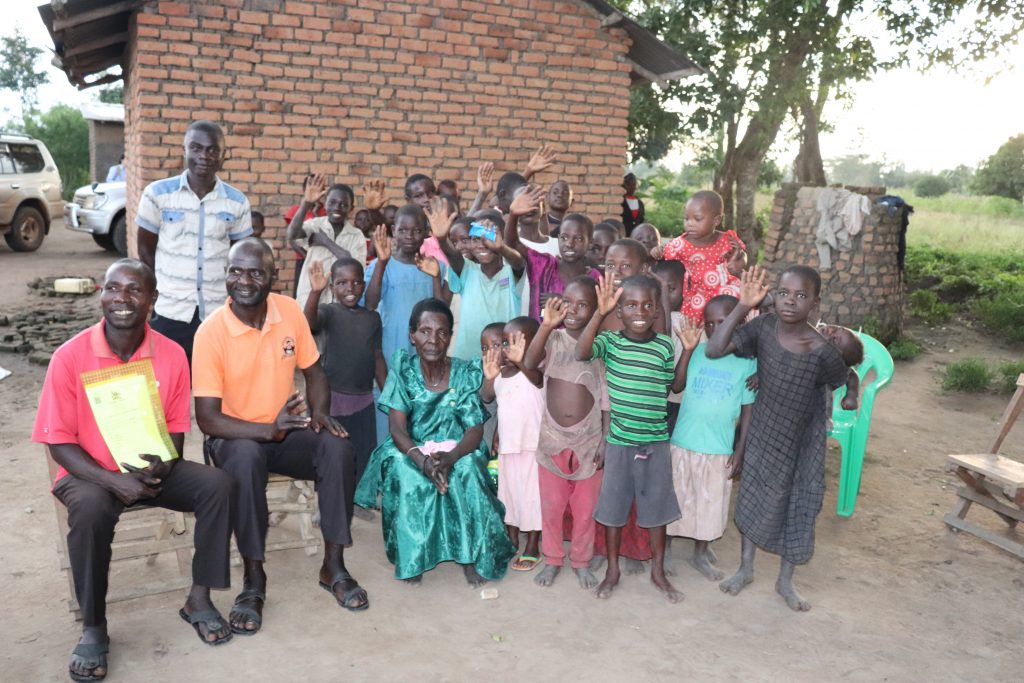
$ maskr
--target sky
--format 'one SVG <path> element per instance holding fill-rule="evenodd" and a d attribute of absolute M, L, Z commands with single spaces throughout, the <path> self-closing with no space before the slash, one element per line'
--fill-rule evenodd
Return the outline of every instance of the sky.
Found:
<path fill-rule="evenodd" d="M 850 104 L 829 103 L 824 116 L 836 126 L 834 132 L 822 134 L 820 141 L 824 159 L 851 154 L 865 154 L 869 159 L 894 163 L 902 162 L 908 170 L 938 171 L 962 164 L 974 166 L 992 154 L 1010 137 L 1024 132 L 1024 44 L 1010 50 L 1001 60 L 977 64 L 970 73 L 954 73 L 938 69 L 923 74 L 911 69 L 902 69 L 881 74 L 857 87 L 856 99 Z M 95 97 L 95 90 L 81 92 L 67 82 L 66 75 L 48 63 L 52 44 L 36 9 L 39 0 L 9 0 L 3 9 L 10 19 L 0 29 L 0 36 L 12 34 L 19 26 L 33 45 L 48 49 L 46 58 L 41 60 L 51 81 L 39 89 L 40 106 L 44 110 L 58 103 L 77 105 Z M 0 110 L 18 112 L 17 94 L 5 90 L 0 95 Z M 772 153 L 782 165 L 789 165 L 796 152 L 795 147 L 782 144 Z M 668 160 L 670 165 L 681 163 L 684 155 L 675 154 Z M 985 84 L 986 77 L 1001 69 L 1000 73 Z M 0 114 L 0 120 L 6 120 L 10 115 Z"/>

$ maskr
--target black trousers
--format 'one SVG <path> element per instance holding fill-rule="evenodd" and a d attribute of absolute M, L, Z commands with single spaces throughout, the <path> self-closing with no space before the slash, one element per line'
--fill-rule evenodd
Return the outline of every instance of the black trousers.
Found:
<path fill-rule="evenodd" d="M 357 485 L 367 466 L 371 454 L 377 446 L 376 423 L 376 405 L 372 403 L 365 408 L 350 415 L 344 416 L 332 416 L 347 430 L 355 455 L 355 480 Z"/>
<path fill-rule="evenodd" d="M 190 366 L 192 357 L 194 335 L 200 324 L 199 311 L 198 306 L 194 311 L 191 321 L 183 322 L 154 314 L 150 321 L 151 328 L 171 339 L 184 349 Z"/>
<path fill-rule="evenodd" d="M 99 626 L 106 623 L 105 612 L 111 549 L 115 526 L 125 506 L 111 492 L 96 484 L 79 479 L 69 474 L 58 481 L 52 494 L 67 507 L 69 530 L 67 539 L 70 563 L 77 597 L 85 626 Z M 170 474 L 163 480 L 161 493 L 157 497 L 143 501 L 142 506 L 160 507 L 182 512 L 194 512 L 196 517 L 192 578 L 194 584 L 211 588 L 226 588 L 230 586 L 229 567 L 230 519 L 234 482 L 226 473 L 198 463 L 182 460 L 175 464 Z"/>
<path fill-rule="evenodd" d="M 351 443 L 322 430 L 319 434 L 309 429 L 291 431 L 281 442 L 261 442 L 245 439 L 209 438 L 208 447 L 215 464 L 233 478 L 237 485 L 232 518 L 237 545 L 242 556 L 248 560 L 264 561 L 266 536 L 269 522 L 266 488 L 269 473 L 281 474 L 297 479 L 314 481 L 317 489 L 323 537 L 326 543 L 348 545 L 352 542 L 350 528 L 355 487 L 355 454 Z"/>

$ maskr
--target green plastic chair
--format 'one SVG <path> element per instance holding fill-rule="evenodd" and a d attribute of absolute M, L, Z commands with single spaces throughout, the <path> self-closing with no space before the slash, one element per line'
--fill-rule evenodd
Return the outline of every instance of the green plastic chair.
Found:
<path fill-rule="evenodd" d="M 878 391 L 891 381 L 894 371 L 894 364 L 890 354 L 883 344 L 866 333 L 857 333 L 864 346 L 864 360 L 856 369 L 861 382 L 860 391 L 859 411 L 851 411 L 841 408 L 841 401 L 846 393 L 845 386 L 834 392 L 833 427 L 829 435 L 839 442 L 842 454 L 837 509 L 837 515 L 844 517 L 852 516 L 860 486 L 862 469 L 875 397 Z M 867 385 L 864 380 L 872 369 L 875 374 L 874 380 Z"/>

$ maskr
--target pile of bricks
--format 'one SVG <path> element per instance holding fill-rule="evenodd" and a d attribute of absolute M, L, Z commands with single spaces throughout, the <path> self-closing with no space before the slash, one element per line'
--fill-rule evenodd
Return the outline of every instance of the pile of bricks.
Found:
<path fill-rule="evenodd" d="M 33 363 L 46 366 L 55 349 L 82 330 L 95 323 L 99 317 L 98 294 L 66 294 L 53 291 L 54 277 L 37 279 L 28 285 L 40 299 L 39 303 L 0 315 L 0 352 L 28 354 L 28 360 Z"/>
<path fill-rule="evenodd" d="M 874 204 L 885 192 L 885 188 L 846 186 L 848 190 L 867 196 L 872 206 L 870 215 L 865 218 L 862 230 L 852 241 L 852 250 L 845 252 L 832 250 L 832 268 L 821 271 L 822 285 L 820 316 L 823 321 L 856 329 L 863 327 L 886 344 L 901 335 L 903 323 L 904 287 L 897 261 L 898 244 L 901 227 L 901 213 L 890 215 L 886 207 Z M 804 185 L 797 183 L 786 183 L 775 195 L 769 227 L 765 234 L 761 264 L 776 276 L 789 266 L 800 264 L 819 268 L 819 256 L 815 241 L 820 215 L 816 207 L 816 194 L 799 192 Z"/>

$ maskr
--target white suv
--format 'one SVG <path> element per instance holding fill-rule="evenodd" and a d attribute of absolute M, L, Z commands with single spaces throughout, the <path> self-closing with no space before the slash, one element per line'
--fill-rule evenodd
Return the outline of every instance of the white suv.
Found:
<path fill-rule="evenodd" d="M 40 141 L 25 135 L 0 132 L 0 230 L 11 249 L 22 252 L 33 251 L 40 247 L 53 219 L 61 216 L 63 207 L 61 179 L 55 163 L 45 145 Z"/>
<path fill-rule="evenodd" d="M 97 244 L 105 249 L 118 252 L 122 256 L 127 256 L 127 242 L 125 218 L 126 199 L 126 183 L 122 181 L 105 183 L 95 183 L 79 188 L 74 195 L 73 201 L 64 205 L 65 224 L 68 229 L 90 233 Z"/>

